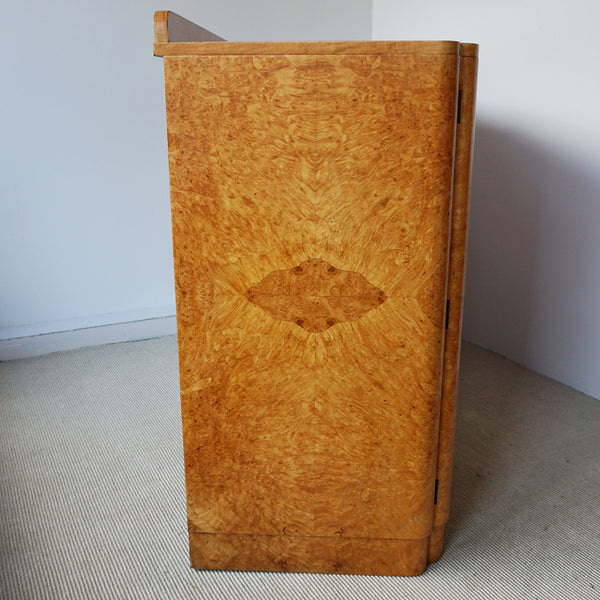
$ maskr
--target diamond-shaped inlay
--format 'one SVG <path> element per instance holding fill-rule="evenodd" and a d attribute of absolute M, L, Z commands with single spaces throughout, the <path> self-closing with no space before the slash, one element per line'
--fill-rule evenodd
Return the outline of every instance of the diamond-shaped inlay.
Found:
<path fill-rule="evenodd" d="M 384 292 L 372 284 L 362 275 L 356 272 L 341 270 L 318 258 L 311 258 L 290 269 L 271 272 L 261 281 L 247 290 L 245 295 L 248 300 L 261 308 L 273 318 L 293 322 L 311 333 L 321 332 L 338 323 L 360 319 L 368 312 L 385 301 L 387 297 Z"/>

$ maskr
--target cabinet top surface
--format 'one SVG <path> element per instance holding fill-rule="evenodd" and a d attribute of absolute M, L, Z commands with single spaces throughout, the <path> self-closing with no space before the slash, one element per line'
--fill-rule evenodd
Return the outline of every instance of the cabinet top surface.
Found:
<path fill-rule="evenodd" d="M 170 11 L 160 11 L 154 14 L 154 52 L 155 56 L 234 55 L 317 55 L 414 54 L 477 56 L 479 45 L 470 43 L 461 43 L 457 41 L 286 41 L 282 42 L 272 41 L 257 42 L 226 41 L 218 36 Z"/>

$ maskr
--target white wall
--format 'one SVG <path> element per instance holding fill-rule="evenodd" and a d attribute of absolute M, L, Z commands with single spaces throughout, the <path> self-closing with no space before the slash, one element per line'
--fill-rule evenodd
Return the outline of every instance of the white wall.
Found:
<path fill-rule="evenodd" d="M 0 63 L 0 112 L 2 139 L 0 154 L 0 359 L 40 351 L 29 337 L 21 340 L 17 354 L 5 339 L 174 315 L 167 160 L 162 60 L 152 56 L 154 10 L 171 9 L 231 40 L 290 39 L 351 39 L 371 37 L 371 0 L 314 0 L 299 2 L 224 0 L 217 2 L 172 1 L 164 6 L 139 0 L 117 1 L 34 0 L 8 3 L 2 10 L 3 59 Z M 45 351 L 59 348 L 50 337 Z"/>
<path fill-rule="evenodd" d="M 600 95 L 600 38 L 596 29 L 600 20 L 600 5 L 592 0 L 555 1 L 541 0 L 506 0 L 502 2 L 393 0 L 373 0 L 373 39 L 455 39 L 480 43 L 479 83 L 464 328 L 465 338 L 596 397 L 600 397 L 600 121 L 597 108 Z"/>

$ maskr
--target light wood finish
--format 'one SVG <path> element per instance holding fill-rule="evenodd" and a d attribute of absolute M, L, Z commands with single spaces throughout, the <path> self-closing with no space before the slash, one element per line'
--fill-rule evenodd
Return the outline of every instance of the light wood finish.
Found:
<path fill-rule="evenodd" d="M 453 194 L 450 254 L 448 277 L 448 303 L 447 326 L 444 351 L 444 359 L 437 474 L 438 486 L 437 501 L 435 509 L 434 524 L 440 534 L 431 538 L 436 542 L 430 547 L 429 558 L 430 562 L 437 560 L 441 555 L 443 547 L 443 527 L 449 517 L 449 510 L 452 475 L 455 421 L 461 338 L 468 217 L 475 109 L 477 62 L 477 48 L 465 48 L 463 53 L 461 46 L 459 89 L 461 101 L 460 113 L 457 126 Z"/>
<path fill-rule="evenodd" d="M 293 322 L 310 332 L 321 332 L 338 323 L 360 319 L 370 310 L 380 305 L 386 298 L 385 293 L 368 282 L 361 274 L 337 269 L 331 265 L 319 259 L 308 259 L 292 269 L 272 272 L 263 280 L 248 290 L 245 295 L 248 300 L 259 306 L 274 318 Z"/>
<path fill-rule="evenodd" d="M 454 41 L 383 41 L 309 42 L 224 42 L 223 38 L 193 23 L 171 11 L 158 11 L 154 17 L 154 52 L 155 56 L 196 55 L 281 55 L 378 54 L 457 54 L 461 45 Z M 463 45 L 468 47 L 477 48 L 475 44 Z"/>
<path fill-rule="evenodd" d="M 238 55 L 239 47 L 225 43 L 189 44 L 190 56 L 164 53 L 182 406 L 191 555 L 194 567 L 413 575 L 426 567 L 431 537 L 440 538 L 439 528 L 433 530 L 452 203 L 460 45 L 453 42 L 412 43 L 389 54 L 364 41 L 346 49 L 336 43 L 310 43 L 311 54 L 289 53 L 286 45 L 268 44 L 271 55 Z M 234 47 L 233 54 L 196 51 L 199 46 Z"/>
<path fill-rule="evenodd" d="M 457 55 L 460 46 L 459 42 L 447 41 L 432 42 L 422 41 L 382 41 L 360 42 L 351 41 L 341 42 L 229 42 L 217 43 L 171 42 L 167 43 L 161 42 L 154 44 L 154 55 L 159 56 L 174 56 L 178 55 L 193 56 L 228 55 L 373 55 L 392 54 L 403 55 L 408 54 Z"/>
<path fill-rule="evenodd" d="M 190 552 L 192 565 L 196 568 L 211 569 L 300 572 L 377 575 L 401 574 L 407 577 L 422 573 L 427 563 L 428 539 L 405 540 L 343 537 L 326 537 L 282 535 L 239 535 L 204 533 L 190 533 Z"/>
<path fill-rule="evenodd" d="M 460 43 L 460 55 L 463 57 L 467 57 L 478 58 L 478 52 L 479 48 L 478 44 L 472 43 Z"/>

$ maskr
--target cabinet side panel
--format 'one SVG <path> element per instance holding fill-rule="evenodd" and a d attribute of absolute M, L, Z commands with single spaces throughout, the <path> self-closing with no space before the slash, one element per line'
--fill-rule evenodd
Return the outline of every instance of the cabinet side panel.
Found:
<path fill-rule="evenodd" d="M 473 56 L 463 56 L 460 60 L 459 88 L 461 98 L 460 121 L 457 125 L 453 196 L 448 293 L 449 300 L 445 343 L 439 441 L 439 451 L 437 472 L 438 486 L 437 503 L 435 509 L 435 526 L 439 528 L 448 521 L 453 461 L 454 436 L 462 322 L 468 213 L 471 173 L 476 88 L 477 58 Z M 439 543 L 437 549 L 431 549 L 430 560 L 436 560 L 441 553 L 442 537 L 438 536 Z"/>
<path fill-rule="evenodd" d="M 419 539 L 429 537 L 432 523 L 445 306 L 457 64 L 457 56 L 218 56 L 165 58 L 169 151 L 188 514 L 191 533 Z"/>

